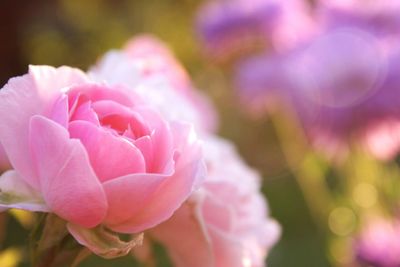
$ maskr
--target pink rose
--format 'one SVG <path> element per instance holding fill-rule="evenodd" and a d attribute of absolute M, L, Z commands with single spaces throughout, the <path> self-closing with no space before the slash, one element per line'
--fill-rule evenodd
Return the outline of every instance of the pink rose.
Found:
<path fill-rule="evenodd" d="M 99 81 L 106 81 L 111 84 L 126 84 L 138 94 L 169 119 L 188 121 L 194 124 L 197 130 L 202 131 L 214 131 L 217 127 L 217 116 L 213 107 L 207 98 L 197 90 L 193 86 L 189 76 L 185 70 L 175 58 L 171 51 L 160 41 L 154 37 L 147 35 L 143 35 L 130 40 L 123 50 L 107 52 L 103 57 L 89 72 L 92 77 Z M 176 103 L 174 106 L 169 103 Z"/>
<path fill-rule="evenodd" d="M 381 160 L 389 160 L 394 158 L 399 153 L 400 149 L 400 122 L 398 119 L 391 118 L 384 120 L 373 123 L 365 130 L 362 140 L 364 146 L 372 155 Z"/>
<path fill-rule="evenodd" d="M 85 228 L 90 228 L 101 224 L 116 232 L 135 233 L 154 226 L 169 218 L 173 213 L 188 197 L 201 180 L 203 173 L 203 166 L 200 146 L 191 127 L 182 123 L 167 122 L 157 113 L 148 108 L 145 102 L 131 91 L 121 87 L 95 83 L 79 70 L 67 67 L 55 68 L 44 66 L 30 66 L 28 74 L 11 79 L 0 92 L 0 141 L 14 169 L 3 174 L 0 178 L 0 207 L 28 209 L 26 210 L 52 212 L 70 223 Z"/>
<path fill-rule="evenodd" d="M 353 247 L 357 261 L 363 264 L 362 266 L 368 266 L 391 267 L 400 266 L 400 245 L 399 241 L 400 235 L 400 223 L 398 218 L 371 217 L 364 224 L 359 234 L 354 239 Z"/>
<path fill-rule="evenodd" d="M 260 192 L 260 176 L 244 164 L 231 144 L 215 137 L 207 137 L 204 143 L 205 156 L 208 169 L 208 175 L 201 189 L 192 196 L 169 220 L 149 231 L 152 237 L 165 245 L 171 258 L 177 267 L 255 267 L 264 266 L 264 261 L 269 249 L 278 241 L 280 234 L 280 226 L 268 216 L 268 209 L 265 200 Z"/>

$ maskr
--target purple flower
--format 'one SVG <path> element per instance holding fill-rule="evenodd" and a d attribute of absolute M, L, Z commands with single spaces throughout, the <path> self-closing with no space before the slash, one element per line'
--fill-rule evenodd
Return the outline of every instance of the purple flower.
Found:
<path fill-rule="evenodd" d="M 398 37 L 400 33 L 400 1 L 394 0 L 369 1 L 353 0 L 335 1 L 321 0 L 321 3 L 316 11 L 318 23 L 327 29 L 332 29 L 346 27 L 351 27 L 366 31 L 380 39 L 381 46 L 384 46 L 389 49 L 394 46 L 398 46 Z"/>
<path fill-rule="evenodd" d="M 399 132 L 398 127 L 387 126 L 387 122 L 400 123 L 400 98 L 398 97 L 400 88 L 400 71 L 399 64 L 400 54 L 395 51 L 386 51 L 380 44 L 378 39 L 364 31 L 347 28 L 342 28 L 329 31 L 316 37 L 304 46 L 282 55 L 266 55 L 256 58 L 249 59 L 239 64 L 237 75 L 238 90 L 242 100 L 248 103 L 260 113 L 261 102 L 269 108 L 277 96 L 285 105 L 290 104 L 294 109 L 312 143 L 317 147 L 332 153 L 345 150 L 349 140 L 356 139 L 361 140 L 376 155 L 381 158 L 390 158 L 395 152 L 386 149 L 385 153 L 375 144 L 376 130 L 382 135 L 384 129 L 390 132 L 385 133 L 385 138 L 392 140 L 390 147 L 397 149 L 400 145 L 399 141 L 393 131 Z"/>
<path fill-rule="evenodd" d="M 314 11 L 315 31 L 304 40 L 290 48 L 270 50 L 261 55 L 238 61 L 236 68 L 236 83 L 240 99 L 252 113 L 258 116 L 277 107 L 295 112 L 312 144 L 332 156 L 347 151 L 350 143 L 356 140 L 378 158 L 385 159 L 393 158 L 400 149 L 400 55 L 400 47 L 398 40 L 400 29 L 400 1 L 371 1 L 368 5 L 357 0 L 332 1 L 321 0 Z"/>
<path fill-rule="evenodd" d="M 271 0 L 210 0 L 203 5 L 198 12 L 197 25 L 197 31 L 206 53 L 218 59 L 224 59 L 238 53 L 242 54 L 259 47 L 269 47 L 274 46 L 278 43 L 293 42 L 300 35 L 307 31 L 309 26 L 308 15 L 306 11 L 308 6 L 301 0 L 283 0 L 285 1 Z"/>

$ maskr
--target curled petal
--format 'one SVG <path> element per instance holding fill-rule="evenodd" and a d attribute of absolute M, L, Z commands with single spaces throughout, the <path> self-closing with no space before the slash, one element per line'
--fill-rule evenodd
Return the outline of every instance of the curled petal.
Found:
<path fill-rule="evenodd" d="M 102 226 L 99 226 L 95 228 L 89 229 L 84 228 L 74 224 L 68 223 L 67 227 L 72 236 L 82 245 L 88 248 L 94 253 L 99 256 L 107 259 L 111 259 L 127 255 L 131 250 L 133 248 L 142 244 L 143 238 L 143 233 L 134 236 L 131 240 L 127 242 L 120 240 L 117 234 L 109 231 Z"/>

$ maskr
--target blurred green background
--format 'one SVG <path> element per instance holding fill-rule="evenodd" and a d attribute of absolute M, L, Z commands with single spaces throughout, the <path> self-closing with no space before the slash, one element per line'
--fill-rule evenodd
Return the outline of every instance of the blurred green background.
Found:
<path fill-rule="evenodd" d="M 68 65 L 81 68 L 85 70 L 97 60 L 107 50 L 121 47 L 131 36 L 141 33 L 153 33 L 167 43 L 190 74 L 196 86 L 212 99 L 220 115 L 220 135 L 233 141 L 248 164 L 260 171 L 263 176 L 263 190 L 268 199 L 272 215 L 279 221 L 283 229 L 282 238 L 270 253 L 267 266 L 278 267 L 325 267 L 330 266 L 328 258 L 330 254 L 327 244 L 325 229 L 318 228 L 313 221 L 300 189 L 289 168 L 278 142 L 276 132 L 268 119 L 250 120 L 240 109 L 232 91 L 229 77 L 219 68 L 206 60 L 203 56 L 195 34 L 193 24 L 196 10 L 203 1 L 199 0 L 39 0 L 32 1 L 13 0 L 0 0 L 0 84 L 4 85 L 10 77 L 26 73 L 28 64 Z M 2 249 L 19 247 L 27 242 L 29 222 L 25 228 L 11 216 L 2 215 L 2 222 L 9 226 L 1 244 Z M 111 261 L 105 261 L 92 257 L 81 266 L 121 266 L 137 266 L 130 257 Z M 17 263 L 11 259 L 21 251 L 9 250 L 0 255 L 0 267 L 28 266 L 25 262 Z M 159 266 L 169 266 L 165 263 Z"/>

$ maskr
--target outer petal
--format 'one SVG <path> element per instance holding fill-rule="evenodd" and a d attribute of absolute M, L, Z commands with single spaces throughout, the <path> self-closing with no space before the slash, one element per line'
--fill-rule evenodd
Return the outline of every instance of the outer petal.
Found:
<path fill-rule="evenodd" d="M 160 174 L 146 174 L 132 174 L 107 181 L 103 184 L 107 197 L 109 205 L 109 209 L 104 223 L 111 229 L 117 232 L 125 232 L 130 233 L 139 232 L 145 229 L 133 222 L 126 226 L 126 222 L 135 218 L 145 210 L 149 208 L 152 199 L 158 197 L 157 193 L 161 190 L 162 186 L 171 176 Z M 125 230 L 121 230 L 121 225 L 125 225 Z"/>
<path fill-rule="evenodd" d="M 137 102 L 133 102 L 133 97 L 131 97 L 126 93 L 127 89 L 122 86 L 113 86 L 111 87 L 104 84 L 101 84 L 90 82 L 78 85 L 71 87 L 68 93 L 70 101 L 70 107 L 73 107 L 75 103 L 74 102 L 78 100 L 79 102 L 79 97 L 83 96 L 89 99 L 93 102 L 104 100 L 113 101 L 125 106 L 130 107 Z"/>
<path fill-rule="evenodd" d="M 50 109 L 55 97 L 60 94 L 60 89 L 75 83 L 82 82 L 85 78 L 83 73 L 75 69 L 65 67 L 57 69 L 45 66 L 35 67 L 31 66 L 29 73 L 23 76 L 11 79 L 9 81 L 0 92 L 0 140 L 12 165 L 20 174 L 23 179 L 36 189 L 39 189 L 38 180 L 29 155 L 26 151 L 28 144 L 28 130 L 30 117 L 36 114 L 41 114 L 52 111 L 45 109 Z"/>
<path fill-rule="evenodd" d="M 14 208 L 35 211 L 48 212 L 49 210 L 44 201 L 40 195 L 40 193 L 36 191 L 31 187 L 19 176 L 17 172 L 13 170 L 9 170 L 1 175 L 0 180 L 0 208 Z"/>
<path fill-rule="evenodd" d="M 174 214 L 169 220 L 150 230 L 150 235 L 155 239 L 163 244 L 167 248 L 168 252 L 176 267 L 214 267 L 212 247 L 199 207 L 201 204 L 202 199 L 201 195 L 197 194 L 190 197 Z"/>
<path fill-rule="evenodd" d="M 62 88 L 68 87 L 79 84 L 90 82 L 85 73 L 77 69 L 65 66 L 59 68 L 55 68 L 48 66 L 29 66 L 29 74 L 33 79 L 36 87 L 38 91 L 39 95 L 43 100 L 47 100 L 51 99 L 54 95 L 58 95 Z"/>
<path fill-rule="evenodd" d="M 135 175 L 122 177 L 106 182 L 104 186 L 110 206 L 110 211 L 107 217 L 108 226 L 115 231 L 120 232 L 132 233 L 139 232 L 152 227 L 162 222 L 171 217 L 173 213 L 188 197 L 193 190 L 196 181 L 201 180 L 205 173 L 205 167 L 201 159 L 201 154 L 198 148 L 197 155 L 192 160 L 183 166 L 180 166 L 172 176 L 158 175 Z M 133 212 L 127 212 L 130 208 Z M 125 216 L 126 220 L 120 220 Z M 115 220 L 119 217 L 119 221 Z"/>
<path fill-rule="evenodd" d="M 34 160 L 40 179 L 41 189 L 45 199 L 51 210 L 64 219 L 73 223 L 86 227 L 91 227 L 95 226 L 101 222 L 106 214 L 107 204 L 103 189 L 99 181 L 91 167 L 87 154 L 82 144 L 77 140 L 73 140 L 69 139 L 68 132 L 60 125 L 52 121 L 40 116 L 35 116 L 31 118 L 30 127 L 30 146 Z"/>

